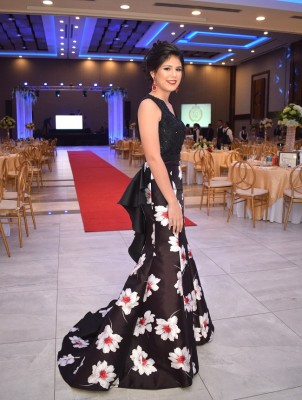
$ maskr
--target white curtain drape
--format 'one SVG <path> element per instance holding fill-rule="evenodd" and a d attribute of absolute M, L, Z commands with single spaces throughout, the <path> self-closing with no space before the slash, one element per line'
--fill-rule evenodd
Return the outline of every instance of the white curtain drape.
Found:
<path fill-rule="evenodd" d="M 109 143 L 113 143 L 116 140 L 123 139 L 124 134 L 123 129 L 124 113 L 124 109 L 123 104 L 124 92 L 116 90 L 112 93 L 108 94 L 107 98 L 108 106 L 108 125 L 109 139 Z"/>
<path fill-rule="evenodd" d="M 17 90 L 15 93 L 16 99 L 16 115 L 17 119 L 16 123 L 17 129 L 17 139 L 24 139 L 29 138 L 33 136 L 33 131 L 26 128 L 25 124 L 33 122 L 32 117 L 32 108 L 33 100 L 31 96 L 24 96 L 24 93 Z"/>

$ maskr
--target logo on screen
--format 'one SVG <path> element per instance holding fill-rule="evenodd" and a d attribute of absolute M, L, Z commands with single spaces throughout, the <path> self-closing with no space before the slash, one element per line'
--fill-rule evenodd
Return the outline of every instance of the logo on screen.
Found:
<path fill-rule="evenodd" d="M 201 120 L 203 115 L 202 112 L 201 108 L 195 105 L 195 106 L 192 107 L 189 112 L 189 116 L 192 122 L 197 122 Z"/>

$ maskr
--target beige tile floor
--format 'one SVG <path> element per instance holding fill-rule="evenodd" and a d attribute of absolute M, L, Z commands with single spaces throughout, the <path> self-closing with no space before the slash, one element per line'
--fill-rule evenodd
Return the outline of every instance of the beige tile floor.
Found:
<path fill-rule="evenodd" d="M 45 187 L 38 192 L 34 190 L 35 209 L 37 213 L 37 230 L 30 229 L 30 236 L 24 240 L 24 247 L 19 249 L 16 229 L 12 228 L 11 235 L 8 239 L 12 254 L 10 259 L 6 257 L 3 244 L 0 240 L 0 400 L 71 400 L 98 399 L 119 400 L 150 399 L 155 396 L 161 400 L 175 399 L 222 400 L 248 399 L 259 400 L 302 400 L 302 250 L 301 241 L 302 225 L 289 224 L 285 233 L 280 224 L 258 222 L 253 230 L 250 221 L 234 217 L 226 224 L 226 212 L 219 206 L 212 209 L 209 217 L 198 209 L 200 187 L 195 186 L 185 187 L 186 215 L 198 225 L 187 229 L 187 235 L 196 261 L 216 330 L 213 342 L 198 349 L 201 370 L 190 388 L 167 390 L 155 392 L 114 389 L 107 393 L 93 393 L 70 389 L 61 378 L 56 367 L 56 353 L 67 330 L 89 310 L 96 310 L 117 296 L 133 264 L 127 253 L 127 247 L 132 237 L 131 231 L 84 233 L 66 149 L 60 148 L 52 172 L 45 171 Z M 138 170 L 138 166 L 130 167 L 128 161 L 116 158 L 107 147 L 89 148 L 131 177 Z"/>

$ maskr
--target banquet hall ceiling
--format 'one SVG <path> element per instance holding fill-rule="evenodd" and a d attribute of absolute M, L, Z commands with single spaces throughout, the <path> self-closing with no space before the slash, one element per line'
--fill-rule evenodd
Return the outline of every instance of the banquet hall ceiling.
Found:
<path fill-rule="evenodd" d="M 0 5 L 0 57 L 30 57 L 72 59 L 90 59 L 104 60 L 113 59 L 123 61 L 141 61 L 148 49 L 157 40 L 167 40 L 176 44 L 183 50 L 186 62 L 234 65 L 258 56 L 302 39 L 302 0 L 266 0 L 266 8 L 260 8 L 261 1 L 253 0 L 253 6 L 249 6 L 250 1 L 220 1 L 202 2 L 198 0 L 188 1 L 166 0 L 164 2 L 133 0 L 114 1 L 110 0 L 55 0 L 52 6 L 45 7 L 40 0 L 25 1 L 21 0 L 14 0 L 13 4 Z M 120 10 L 120 4 L 130 4 L 130 10 Z M 256 21 L 258 15 L 264 15 L 266 19 L 260 22 Z M 194 17 L 191 13 L 195 10 L 202 11 L 200 15 Z"/>

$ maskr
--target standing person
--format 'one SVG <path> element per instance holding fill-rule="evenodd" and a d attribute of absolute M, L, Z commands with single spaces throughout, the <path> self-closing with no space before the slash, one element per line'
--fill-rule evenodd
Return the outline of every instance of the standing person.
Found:
<path fill-rule="evenodd" d="M 220 149 L 223 143 L 223 134 L 224 136 L 223 127 L 223 122 L 222 120 L 218 120 L 217 123 L 217 148 Z"/>
<path fill-rule="evenodd" d="M 213 140 L 214 134 L 214 130 L 211 122 L 210 124 L 209 122 L 206 135 L 206 140 L 212 142 Z"/>
<path fill-rule="evenodd" d="M 229 124 L 228 122 L 224 122 L 223 125 L 223 137 L 222 141 L 223 145 L 230 145 L 233 141 L 233 133 L 229 126 Z"/>
<path fill-rule="evenodd" d="M 57 358 L 62 377 L 73 387 L 95 391 L 107 390 L 112 387 L 143 389 L 159 389 L 190 386 L 194 375 L 198 373 L 198 359 L 196 345 L 206 343 L 211 339 L 214 330 L 191 251 L 188 245 L 183 224 L 183 196 L 180 163 L 180 153 L 185 134 L 185 126 L 175 114 L 169 99 L 170 94 L 179 87 L 183 74 L 184 63 L 182 54 L 177 47 L 167 42 L 156 42 L 145 57 L 146 75 L 152 79 L 152 90 L 140 103 L 138 113 L 138 124 L 147 162 L 133 179 L 120 201 L 130 213 L 134 227 L 137 231 L 134 242 L 128 251 L 137 262 L 125 284 L 119 298 L 95 313 L 89 313 L 71 329 L 64 339 L 62 348 Z"/>
<path fill-rule="evenodd" d="M 201 139 L 204 137 L 201 135 L 201 128 L 199 124 L 198 123 L 194 123 L 193 126 L 193 137 L 195 142 L 197 142 Z"/>

